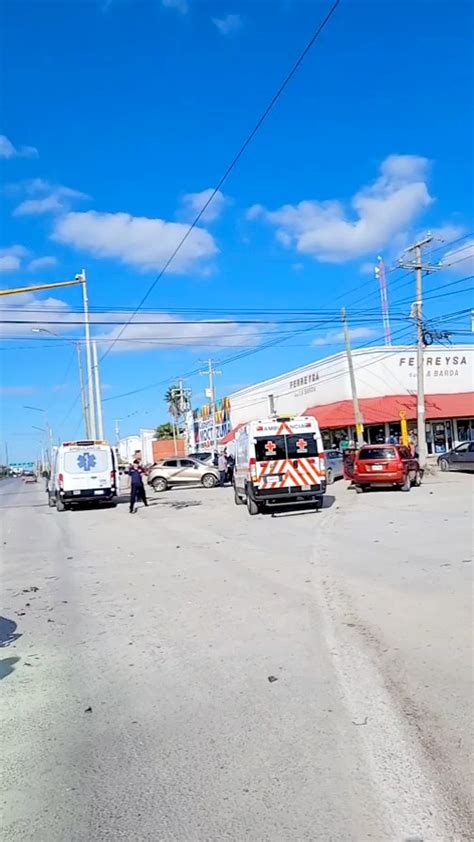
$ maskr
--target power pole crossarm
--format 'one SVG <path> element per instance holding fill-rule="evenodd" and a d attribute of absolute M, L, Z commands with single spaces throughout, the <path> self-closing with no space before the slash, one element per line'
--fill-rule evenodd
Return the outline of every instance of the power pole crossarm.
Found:
<path fill-rule="evenodd" d="M 356 439 L 358 448 L 362 447 L 364 443 L 363 431 L 364 429 L 363 420 L 359 405 L 352 354 L 349 329 L 346 311 L 343 307 L 341 312 L 348 367 L 349 373 L 353 407 L 356 430 Z"/>

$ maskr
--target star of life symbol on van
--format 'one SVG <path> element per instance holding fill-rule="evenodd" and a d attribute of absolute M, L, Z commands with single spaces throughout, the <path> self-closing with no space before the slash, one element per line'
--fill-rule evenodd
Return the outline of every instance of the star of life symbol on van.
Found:
<path fill-rule="evenodd" d="M 273 454 L 276 450 L 276 443 L 270 440 L 265 445 L 265 451 L 266 453 Z"/>
<path fill-rule="evenodd" d="M 85 471 L 89 471 L 95 467 L 96 463 L 96 459 L 95 455 L 87 452 L 78 456 L 77 463 L 79 468 Z"/>

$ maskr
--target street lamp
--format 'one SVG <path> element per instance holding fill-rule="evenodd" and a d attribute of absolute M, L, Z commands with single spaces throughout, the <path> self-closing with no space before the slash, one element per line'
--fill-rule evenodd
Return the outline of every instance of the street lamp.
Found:
<path fill-rule="evenodd" d="M 45 428 L 34 427 L 46 433 L 47 433 L 49 439 L 50 455 L 50 463 L 52 458 L 53 438 L 53 432 L 48 420 L 47 411 L 46 409 L 34 406 L 25 405 L 22 407 L 28 410 L 40 412 L 44 413 L 45 419 Z"/>
<path fill-rule="evenodd" d="M 64 340 L 76 348 L 78 364 L 80 385 L 81 396 L 86 438 L 90 440 L 91 434 L 91 429 L 89 411 L 86 395 L 83 372 L 81 348 L 81 342 L 79 341 L 68 339 Z M 46 334 L 60 339 L 59 335 L 45 328 L 33 328 L 31 333 Z"/>

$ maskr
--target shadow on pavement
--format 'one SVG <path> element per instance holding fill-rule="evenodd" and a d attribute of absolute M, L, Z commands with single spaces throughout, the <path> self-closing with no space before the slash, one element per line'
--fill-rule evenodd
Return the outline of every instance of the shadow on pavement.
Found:
<path fill-rule="evenodd" d="M 20 659 L 19 657 L 12 657 L 10 658 L 0 659 L 0 680 L 9 676 L 14 671 L 15 665 Z"/>
<path fill-rule="evenodd" d="M 261 513 L 266 516 L 291 517 L 308 514 L 317 514 L 321 509 L 317 509 L 314 504 L 304 503 L 296 503 L 290 506 L 274 507 L 265 510 Z M 324 495 L 322 509 L 327 509 L 332 507 L 336 500 L 335 496 L 326 494 Z"/>
<path fill-rule="evenodd" d="M 10 619 L 0 616 L 0 647 L 2 648 L 9 645 L 21 637 L 22 635 L 16 632 L 17 627 L 17 623 Z"/>

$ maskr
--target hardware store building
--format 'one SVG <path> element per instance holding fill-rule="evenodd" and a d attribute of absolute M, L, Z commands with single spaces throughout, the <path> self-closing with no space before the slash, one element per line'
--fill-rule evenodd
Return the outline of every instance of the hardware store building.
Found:
<path fill-rule="evenodd" d="M 355 439 L 355 424 L 346 354 L 341 353 L 241 390 L 225 398 L 229 413 L 228 425 L 220 429 L 219 444 L 231 445 L 237 428 L 248 421 L 268 417 L 273 406 L 278 415 L 311 414 L 318 419 L 326 447 L 337 445 L 343 438 Z M 364 438 L 371 444 L 400 434 L 400 413 L 405 412 L 410 432 L 416 433 L 416 350 L 411 346 L 385 347 L 358 349 L 352 353 L 359 401 L 364 423 Z M 474 345 L 441 346 L 433 345 L 425 349 L 424 360 L 426 407 L 426 429 L 429 454 L 438 454 L 465 440 L 474 440 Z M 199 431 L 194 445 L 199 446 Z"/>

